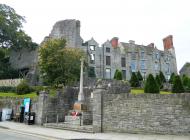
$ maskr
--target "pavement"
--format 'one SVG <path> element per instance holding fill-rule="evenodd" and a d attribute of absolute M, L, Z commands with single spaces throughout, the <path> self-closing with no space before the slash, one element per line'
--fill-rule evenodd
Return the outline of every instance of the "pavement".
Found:
<path fill-rule="evenodd" d="M 36 136 L 40 136 L 46 138 L 50 140 L 62 139 L 71 140 L 190 140 L 190 135 L 188 136 L 167 135 L 148 135 L 138 134 L 118 133 L 84 133 L 72 131 L 64 130 L 57 129 L 47 128 L 37 125 L 27 125 L 27 124 L 12 122 L 7 121 L 3 122 L 0 122 L 0 126 L 1 130 L 2 128 L 8 131 L 13 131 L 18 133 Z"/>

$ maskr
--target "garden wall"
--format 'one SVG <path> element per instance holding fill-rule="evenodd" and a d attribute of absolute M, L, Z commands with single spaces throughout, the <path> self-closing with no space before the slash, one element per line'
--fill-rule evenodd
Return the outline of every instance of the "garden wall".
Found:
<path fill-rule="evenodd" d="M 94 104 L 98 105 L 93 109 L 93 123 L 95 132 L 102 131 L 120 132 L 139 133 L 150 133 L 171 134 L 190 134 L 190 94 L 172 94 L 168 95 L 154 94 L 143 94 L 139 95 L 123 94 L 105 94 L 107 90 L 102 90 L 98 89 L 100 90 L 94 94 Z"/>

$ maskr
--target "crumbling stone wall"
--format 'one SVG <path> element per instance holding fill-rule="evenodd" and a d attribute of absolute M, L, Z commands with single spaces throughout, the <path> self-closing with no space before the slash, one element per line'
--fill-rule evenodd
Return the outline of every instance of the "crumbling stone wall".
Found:
<path fill-rule="evenodd" d="M 80 36 L 80 21 L 76 20 L 72 19 L 74 20 L 69 19 L 71 20 L 64 20 L 56 22 L 49 36 L 51 38 L 62 38 L 66 39 L 67 47 L 81 47 L 83 41 L 81 37 Z"/>

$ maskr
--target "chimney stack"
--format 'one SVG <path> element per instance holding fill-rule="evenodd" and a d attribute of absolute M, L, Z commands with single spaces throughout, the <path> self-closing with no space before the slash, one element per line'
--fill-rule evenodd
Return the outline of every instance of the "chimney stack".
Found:
<path fill-rule="evenodd" d="M 164 50 L 168 50 L 169 49 L 174 48 L 173 45 L 173 36 L 171 35 L 168 36 L 163 39 Z"/>
<path fill-rule="evenodd" d="M 118 42 L 119 38 L 118 37 L 114 37 L 113 39 L 112 37 L 111 43 L 113 48 L 117 48 L 118 46 Z"/>

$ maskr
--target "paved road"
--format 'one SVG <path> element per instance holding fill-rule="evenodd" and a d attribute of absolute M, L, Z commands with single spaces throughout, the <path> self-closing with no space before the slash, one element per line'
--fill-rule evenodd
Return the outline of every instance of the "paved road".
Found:
<path fill-rule="evenodd" d="M 51 138 L 41 136 L 33 135 L 22 133 L 15 132 L 7 129 L 4 129 L 0 128 L 0 140 L 54 140 Z"/>
<path fill-rule="evenodd" d="M 10 122 L 0 122 L 0 128 L 8 128 L 10 129 L 3 129 L 5 133 L 7 131 L 8 131 L 12 132 L 9 134 L 11 134 L 10 138 L 11 138 L 13 132 L 22 138 L 18 140 L 55 140 L 55 138 L 63 140 L 63 139 L 70 140 L 190 140 L 190 135 L 186 136 L 166 135 L 149 135 L 137 134 L 117 133 L 93 133 L 95 134 L 89 133 L 83 133 L 65 130 L 54 129 L 41 127 L 36 125 L 28 125 L 20 123 Z M 0 133 L 0 140 L 5 140 L 1 138 L 1 132 L 4 136 L 6 134 L 7 136 L 7 133 L 3 134 L 1 130 Z M 25 139 L 17 133 L 21 133 L 21 135 L 25 135 L 24 138 Z M 15 140 L 15 137 L 14 139 L 4 139 L 7 140 Z M 31 136 L 32 137 L 27 137 L 27 135 Z M 31 138 L 32 139 L 27 139 L 27 138 Z"/>

